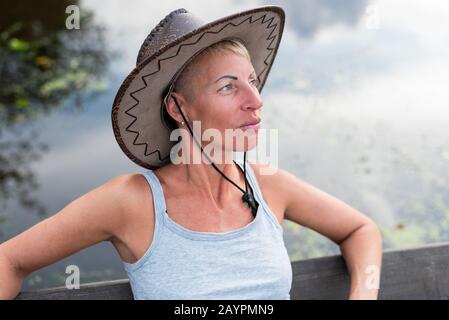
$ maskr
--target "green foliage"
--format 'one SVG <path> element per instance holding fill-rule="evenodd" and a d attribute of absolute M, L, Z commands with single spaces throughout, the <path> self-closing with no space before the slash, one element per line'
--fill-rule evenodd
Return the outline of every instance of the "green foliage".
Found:
<path fill-rule="evenodd" d="M 25 19 L 27 12 L 23 12 L 23 17 L 18 16 L 15 20 L 11 19 L 9 24 L 0 24 L 0 90 L 0 129 L 8 127 L 22 121 L 32 119 L 60 106 L 63 101 L 72 96 L 82 97 L 89 93 L 94 93 L 106 88 L 102 75 L 106 69 L 108 55 L 104 48 L 103 29 L 99 26 L 93 24 L 92 15 L 86 10 L 81 11 L 83 15 L 81 21 L 83 28 L 79 30 L 66 30 L 64 22 L 65 14 L 56 14 L 50 10 L 48 13 L 40 12 L 41 20 Z M 61 3 L 49 0 L 50 4 L 60 9 Z M 20 6 L 13 11 L 20 12 L 26 10 L 26 6 Z"/>

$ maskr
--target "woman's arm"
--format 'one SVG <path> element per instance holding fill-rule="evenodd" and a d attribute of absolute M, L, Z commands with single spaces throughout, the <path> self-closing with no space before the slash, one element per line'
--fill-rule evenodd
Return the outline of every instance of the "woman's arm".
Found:
<path fill-rule="evenodd" d="M 345 259 L 351 278 L 351 286 L 349 299 L 362 299 L 366 300 L 377 299 L 378 295 L 380 280 L 380 271 L 382 255 L 382 242 L 379 230 L 374 223 L 366 223 L 349 235 L 344 241 L 340 243 L 340 248 Z"/>
<path fill-rule="evenodd" d="M 23 232 L 0 245 L 0 298 L 7 299 L 15 298 L 20 291 L 23 279 L 31 273 L 63 258 L 102 241 L 110 240 L 120 228 L 124 226 L 129 218 L 126 214 L 130 209 L 123 191 L 130 182 L 130 176 L 119 176 L 73 201 L 56 214 L 40 222 Z"/>
<path fill-rule="evenodd" d="M 4 254 L 2 256 L 0 253 L 0 300 L 8 299 L 12 299 L 16 297 L 21 290 L 21 286 L 23 279 L 18 270 Z"/>
<path fill-rule="evenodd" d="M 380 232 L 373 220 L 340 200 L 326 193 L 299 179 L 295 176 L 281 169 L 276 169 L 276 173 L 269 177 L 275 184 L 278 195 L 284 197 L 285 205 L 285 218 L 311 229 L 327 237 L 340 246 L 341 251 L 346 263 L 351 279 L 350 299 L 376 299 L 378 294 L 382 253 L 382 241 Z"/>

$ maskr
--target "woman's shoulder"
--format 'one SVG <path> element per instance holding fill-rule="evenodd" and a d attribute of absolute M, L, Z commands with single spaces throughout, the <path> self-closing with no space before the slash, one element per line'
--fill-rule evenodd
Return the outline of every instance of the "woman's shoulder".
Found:
<path fill-rule="evenodd" d="M 287 177 L 293 176 L 291 173 L 272 164 L 271 163 L 252 160 L 247 162 L 250 164 L 257 179 L 260 183 L 272 187 L 273 189 L 277 189 L 283 185 L 288 180 Z"/>
<path fill-rule="evenodd" d="M 109 188 L 115 188 L 121 202 L 123 202 L 125 208 L 132 208 L 134 204 L 139 206 L 141 198 L 144 194 L 148 197 L 152 198 L 152 193 L 146 191 L 149 187 L 146 179 L 143 174 L 139 173 L 127 173 L 115 177 L 111 179 L 108 183 Z"/>
<path fill-rule="evenodd" d="M 116 248 L 123 261 L 130 262 L 134 261 L 143 255 L 152 240 L 154 224 L 154 215 L 153 198 L 151 189 L 143 174 L 139 173 L 128 173 L 112 178 L 115 182 L 116 193 L 120 200 L 122 209 L 120 214 L 122 223 L 116 231 L 114 239 L 111 242 Z"/>
<path fill-rule="evenodd" d="M 142 212 L 145 212 L 147 217 L 149 212 L 151 213 L 153 209 L 153 199 L 151 190 L 144 176 L 139 173 L 127 173 L 113 177 L 102 186 L 113 199 L 116 204 L 117 208 L 113 214 L 117 215 L 113 218 L 122 222 L 117 225 L 116 235 L 120 236 L 121 233 L 125 233 L 127 229 L 131 229 L 142 221 Z"/>
<path fill-rule="evenodd" d="M 253 171 L 258 179 L 265 181 L 275 188 L 282 187 L 282 188 L 291 186 L 294 180 L 300 179 L 295 175 L 284 169 L 282 169 L 270 163 L 251 160 L 252 161 L 247 161 L 252 165 Z"/>
<path fill-rule="evenodd" d="M 153 193 L 150 185 L 147 179 L 143 173 L 137 173 L 137 172 L 125 174 L 117 178 L 120 182 L 119 181 L 121 192 L 121 199 L 124 203 L 124 208 L 127 208 L 127 216 L 138 216 L 145 212 L 145 217 L 154 210 L 153 205 Z"/>
<path fill-rule="evenodd" d="M 275 213 L 280 223 L 283 221 L 287 204 L 287 199 L 284 197 L 285 193 L 283 190 L 288 189 L 288 180 L 286 180 L 286 176 L 291 174 L 286 171 L 277 167 L 270 163 L 251 160 L 247 162 L 251 165 L 261 191 L 263 197 L 272 211 Z"/>

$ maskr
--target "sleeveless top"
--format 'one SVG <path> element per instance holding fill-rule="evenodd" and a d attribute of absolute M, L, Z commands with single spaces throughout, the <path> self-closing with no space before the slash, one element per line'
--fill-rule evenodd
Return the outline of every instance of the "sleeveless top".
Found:
<path fill-rule="evenodd" d="M 247 161 L 246 168 L 248 182 L 259 205 L 255 218 L 244 227 L 226 232 L 201 232 L 188 229 L 177 223 L 168 215 L 163 190 L 159 180 L 151 169 L 143 173 L 150 186 L 153 195 L 155 220 L 153 240 L 144 255 L 134 263 L 122 262 L 129 279 L 132 292 L 135 300 L 175 300 L 210 300 L 215 299 L 230 300 L 255 299 L 266 300 L 289 300 L 292 280 L 292 272 L 291 263 L 283 239 L 283 228 L 264 200 L 252 168 Z"/>

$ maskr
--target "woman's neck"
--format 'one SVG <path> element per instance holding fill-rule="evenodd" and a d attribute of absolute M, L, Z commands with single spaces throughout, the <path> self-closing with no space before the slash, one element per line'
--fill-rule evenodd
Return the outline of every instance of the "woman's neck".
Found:
<path fill-rule="evenodd" d="M 223 177 L 211 164 L 205 163 L 199 164 L 185 164 L 179 165 L 179 172 L 183 181 L 185 182 L 189 189 L 187 192 L 193 192 L 200 195 L 206 201 L 211 201 L 219 208 L 223 208 L 230 199 L 235 197 L 234 195 L 241 192 L 237 187 Z M 227 177 L 244 190 L 244 181 L 240 170 L 234 162 L 231 164 L 215 164 L 218 169 Z"/>

